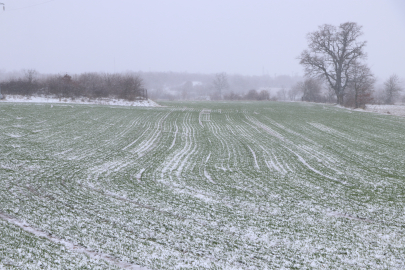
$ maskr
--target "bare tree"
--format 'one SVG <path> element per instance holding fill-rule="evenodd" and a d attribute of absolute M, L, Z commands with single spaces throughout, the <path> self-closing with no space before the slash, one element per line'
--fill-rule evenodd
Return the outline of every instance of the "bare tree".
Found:
<path fill-rule="evenodd" d="M 374 76 L 366 65 L 355 62 L 351 70 L 352 77 L 350 82 L 348 86 L 349 94 L 353 97 L 346 100 L 346 105 L 353 106 L 357 108 L 361 107 L 372 100 L 371 94 L 372 94 L 374 87 L 375 80 Z"/>
<path fill-rule="evenodd" d="M 264 89 L 262 90 L 258 93 L 258 100 L 268 100 L 270 99 L 270 95 L 268 91 Z"/>
<path fill-rule="evenodd" d="M 37 76 L 38 72 L 34 70 L 26 70 L 24 71 L 24 75 L 23 77 L 15 78 L 11 78 L 6 81 L 2 83 L 4 94 L 9 94 L 26 95 L 28 96 L 34 94 L 39 93 L 42 86 L 37 78 Z"/>
<path fill-rule="evenodd" d="M 399 93 L 403 90 L 403 86 L 402 88 L 399 78 L 395 73 L 394 75 L 390 76 L 387 81 L 386 80 L 384 84 L 385 102 L 388 104 L 392 104 L 396 101 L 394 100 L 399 97 Z"/>
<path fill-rule="evenodd" d="M 296 84 L 290 88 L 287 93 L 290 100 L 291 101 L 295 101 L 297 96 L 301 91 L 299 87 L 299 84 Z"/>
<path fill-rule="evenodd" d="M 78 78 L 78 83 L 82 86 L 83 90 L 83 94 L 88 97 L 95 98 L 104 97 L 109 95 L 105 86 L 106 85 L 105 80 L 100 74 L 92 72 L 93 73 L 84 73 L 79 75 Z"/>
<path fill-rule="evenodd" d="M 287 100 L 287 92 L 285 88 L 283 86 L 279 91 L 278 90 L 276 94 L 278 99 L 279 100 L 283 100 L 283 101 Z"/>
<path fill-rule="evenodd" d="M 244 99 L 249 100 L 258 100 L 259 98 L 259 93 L 254 89 L 250 89 L 252 90 L 249 90 L 247 94 L 244 97 Z"/>
<path fill-rule="evenodd" d="M 191 81 L 187 81 L 182 85 L 181 90 L 181 98 L 184 100 L 186 100 L 190 98 L 190 95 L 193 89 L 193 83 Z"/>
<path fill-rule="evenodd" d="M 36 70 L 32 69 L 27 69 L 29 70 L 24 70 L 25 79 L 29 84 L 33 84 L 37 78 L 38 74 L 38 72 Z"/>
<path fill-rule="evenodd" d="M 122 76 L 120 76 L 118 83 L 118 93 L 117 93 L 119 98 L 126 99 L 130 101 L 134 101 L 136 98 L 141 96 L 141 90 L 143 86 L 143 82 L 141 78 L 139 76 L 131 74 L 130 75 L 129 73 Z"/>
<path fill-rule="evenodd" d="M 351 68 L 357 60 L 364 59 L 366 55 L 363 50 L 367 41 L 358 41 L 358 38 L 363 34 L 361 30 L 362 27 L 353 22 L 347 22 L 340 24 L 338 28 L 334 26 L 326 24 L 319 27 L 319 30 L 308 34 L 309 50 L 304 50 L 299 58 L 301 63 L 305 69 L 306 75 L 324 79 L 335 92 L 339 104 L 343 106 L 343 100 L 346 88 L 350 82 L 351 76 Z"/>
<path fill-rule="evenodd" d="M 224 99 L 229 100 L 241 100 L 242 98 L 243 97 L 239 95 L 234 93 L 232 90 L 229 94 L 224 95 Z"/>
<path fill-rule="evenodd" d="M 229 86 L 227 76 L 227 74 L 223 72 L 221 73 L 217 73 L 213 81 L 213 87 L 216 92 L 219 96 L 220 99 L 223 99 L 223 93 L 227 88 L 228 90 Z"/>
<path fill-rule="evenodd" d="M 73 79 L 73 77 L 67 74 L 66 74 L 62 77 L 63 76 L 59 76 L 58 87 L 60 92 L 59 93 L 59 98 L 64 97 L 74 97 L 75 95 L 77 84 Z"/>
<path fill-rule="evenodd" d="M 303 82 L 298 82 L 293 88 L 303 93 L 302 100 L 302 101 L 319 102 L 321 98 L 320 94 L 321 90 L 321 84 L 319 80 L 312 78 L 308 78 Z"/>

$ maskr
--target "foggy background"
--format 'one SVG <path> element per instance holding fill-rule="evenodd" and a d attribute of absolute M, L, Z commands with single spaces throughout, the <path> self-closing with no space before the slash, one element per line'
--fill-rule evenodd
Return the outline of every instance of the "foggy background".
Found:
<path fill-rule="evenodd" d="M 118 1 L 38 0 L 2 0 L 6 5 L 6 11 L 0 13 L 0 69 L 9 70 L 33 68 L 42 73 L 75 73 L 95 71 L 118 72 L 130 70 L 137 71 L 164 71 L 202 73 L 228 72 L 249 75 L 275 74 L 304 75 L 296 57 L 307 47 L 306 34 L 316 30 L 319 25 L 327 23 L 335 25 L 352 20 L 363 26 L 364 37 L 367 42 L 368 62 L 377 77 L 385 78 L 394 73 L 405 77 L 405 1 L 399 0 L 341 0 L 337 1 L 319 0 L 248 1 L 228 0 L 215 1 L 203 0 L 144 1 L 122 0 Z"/>
<path fill-rule="evenodd" d="M 137 72 L 144 81 L 145 86 L 153 92 L 166 88 L 182 87 L 187 80 L 195 85 L 212 83 L 214 73 L 227 72 L 231 91 L 242 94 L 252 88 L 271 87 L 279 90 L 284 87 L 290 87 L 304 75 L 297 58 L 307 46 L 306 35 L 325 23 L 337 26 L 350 20 L 363 26 L 363 40 L 367 40 L 368 64 L 380 83 L 394 73 L 405 79 L 405 0 L 341 0 L 337 1 L 319 0 L 285 0 L 281 1 L 253 0 L 190 1 L 186 0 L 160 1 L 156 0 L 144 1 L 122 0 L 117 1 L 39 0 L 2 0 L 6 6 L 6 11 L 0 11 L 0 77 L 17 73 L 24 69 L 34 69 L 41 74 L 75 74 L 89 72 L 99 72 L 116 73 L 132 71 Z"/>

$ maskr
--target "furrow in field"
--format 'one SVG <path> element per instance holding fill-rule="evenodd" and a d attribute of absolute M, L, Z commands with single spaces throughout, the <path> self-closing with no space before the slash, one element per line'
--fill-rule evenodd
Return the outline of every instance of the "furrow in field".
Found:
<path fill-rule="evenodd" d="M 280 135 L 273 137 L 269 137 L 262 131 L 257 129 L 257 127 L 262 128 L 264 127 L 264 124 L 259 124 L 260 122 L 252 117 L 245 114 L 246 119 L 250 122 L 243 121 L 244 124 L 249 127 L 244 126 L 245 133 L 250 132 L 254 134 L 248 134 L 245 137 L 245 141 L 251 141 L 251 145 L 258 147 L 263 151 L 263 159 L 265 164 L 271 171 L 275 169 L 277 171 L 284 174 L 290 171 L 288 164 L 288 157 L 283 157 L 280 153 L 276 156 L 273 151 L 281 146 L 285 142 L 277 140 L 282 136 Z M 261 130 L 264 130 L 267 134 L 268 127 Z M 248 122 L 255 123 L 254 126 Z"/>
<path fill-rule="evenodd" d="M 1 136 L 0 163 L 0 203 L 4 213 L 37 229 L 99 254 L 111 254 L 115 259 L 155 269 L 180 269 L 191 267 L 198 269 L 235 269 L 314 268 L 337 268 L 402 269 L 405 263 L 402 258 L 404 213 L 404 121 L 396 119 L 383 122 L 385 117 L 342 112 L 346 110 L 302 103 L 250 102 L 190 103 L 182 102 L 176 107 L 121 109 L 96 106 L 55 107 L 40 107 L 4 105 L 12 120 L 0 118 L 1 133 L 25 135 L 20 137 Z M 0 258 L 11 258 L 20 245 L 12 239 L 20 239 L 29 232 L 7 234 L 12 223 L 0 218 L 0 245 Z M 22 254 L 34 255 L 44 262 L 56 262 L 61 256 L 55 242 L 30 235 L 30 240 L 47 241 L 53 245 L 33 245 L 34 249 L 23 249 Z M 70 253 L 62 258 L 72 258 L 72 268 L 108 269 L 105 260 L 79 259 L 87 256 Z M 199 115 L 204 107 L 211 110 L 209 122 Z M 48 256 L 49 249 L 55 249 L 56 255 Z M 325 126 L 339 132 L 324 132 Z M 59 268 L 50 263 L 43 268 Z M 45 130 L 27 134 L 28 130 Z"/>
<path fill-rule="evenodd" d="M 256 183 L 252 185 L 251 179 L 257 178 L 257 173 L 246 173 L 246 168 L 255 168 L 256 163 L 259 169 L 260 168 L 259 159 L 262 164 L 262 160 L 257 157 L 257 149 L 255 149 L 257 142 L 252 134 L 241 125 L 240 118 L 232 119 L 227 115 L 225 113 L 225 118 L 231 125 L 226 124 L 221 126 L 216 123 L 212 126 L 217 126 L 219 131 L 216 134 L 220 140 L 219 134 L 228 134 L 222 138 L 228 147 L 227 151 L 228 157 L 224 159 L 225 163 L 220 167 L 228 167 L 232 175 L 228 174 L 220 177 L 221 181 L 216 181 L 216 183 L 227 186 L 231 186 L 248 190 L 247 186 L 257 186 L 257 189 L 264 187 L 260 184 Z M 238 179 L 247 179 L 241 182 Z M 214 122 L 219 122 L 214 117 Z M 245 143 L 245 138 L 248 138 Z M 219 174 L 216 171 L 215 174 Z"/>
<path fill-rule="evenodd" d="M 253 118 L 249 116 L 246 116 L 246 118 L 252 122 L 254 124 L 261 128 L 267 132 L 271 135 L 281 140 L 284 140 L 284 137 L 280 134 L 269 127 L 262 123 L 256 119 Z"/>
<path fill-rule="evenodd" d="M 220 149 L 216 148 L 214 149 L 217 151 L 217 155 L 213 156 L 212 163 L 213 161 L 216 167 L 224 171 L 228 171 L 232 172 L 234 167 L 238 166 L 238 161 L 235 156 L 232 164 L 231 161 L 231 152 L 234 152 L 235 148 L 229 145 L 233 138 L 222 131 L 222 127 L 216 123 L 215 120 L 206 125 L 210 127 L 210 130 L 216 139 L 220 143 L 221 147 Z M 213 147 L 216 147 L 216 144 L 209 144 Z"/>
<path fill-rule="evenodd" d="M 171 112 L 165 113 L 167 114 L 158 115 L 158 119 L 154 127 L 155 128 L 147 128 L 140 137 L 147 140 L 140 141 L 135 148 L 127 151 L 131 153 L 136 153 L 138 159 L 145 155 L 147 153 L 151 151 L 158 146 L 158 142 L 161 135 L 161 130 L 165 119 L 169 116 Z M 104 163 L 96 167 L 89 169 L 89 178 L 93 178 L 95 179 L 102 175 L 106 177 L 113 173 L 119 172 L 121 170 L 126 167 L 134 164 L 134 157 L 122 157 L 104 162 Z M 142 135 L 148 130 L 148 137 L 142 137 Z M 135 142 L 131 142 L 125 149 L 135 144 L 136 140 Z M 134 121 L 128 125 L 132 127 L 136 121 Z"/>
<path fill-rule="evenodd" d="M 257 162 L 256 154 L 255 153 L 251 147 L 249 146 L 247 146 L 251 152 L 252 153 L 255 165 L 254 167 L 258 170 L 260 170 L 260 168 Z"/>
<path fill-rule="evenodd" d="M 174 124 L 176 128 L 175 129 L 174 134 L 174 138 L 171 145 L 170 144 L 169 150 L 171 150 L 174 146 L 176 142 L 178 130 L 177 119 L 175 120 L 175 124 Z"/>
<path fill-rule="evenodd" d="M 266 149 L 261 145 L 260 146 L 262 149 L 267 155 L 267 159 L 265 159 L 265 162 L 267 166 L 271 171 L 274 169 L 278 172 L 285 174 L 287 173 L 287 170 L 280 164 L 278 160 L 273 153 Z"/>
<path fill-rule="evenodd" d="M 161 172 L 161 179 L 165 181 L 165 174 L 168 173 L 168 176 L 171 180 L 171 174 L 174 170 L 180 166 L 181 166 L 181 162 L 183 158 L 187 157 L 192 148 L 193 145 L 191 141 L 190 135 L 191 131 L 187 123 L 189 118 L 191 117 L 191 113 L 186 113 L 186 114 L 183 120 L 183 125 L 184 130 L 183 131 L 182 138 L 185 142 L 185 144 L 183 148 L 176 151 L 171 155 L 167 158 L 163 164 L 163 168 Z M 177 172 L 177 176 L 179 177 L 180 172 Z"/>
<path fill-rule="evenodd" d="M 343 183 L 343 184 L 347 184 L 348 183 L 344 182 L 332 177 L 330 177 L 326 175 L 314 168 L 306 162 L 304 158 L 303 158 L 298 154 L 292 150 L 288 148 L 286 148 L 286 149 L 294 154 L 302 164 L 312 171 L 319 175 L 329 179 L 332 180 Z"/>
<path fill-rule="evenodd" d="M 315 143 L 312 139 L 309 139 L 303 134 L 298 133 L 282 125 L 267 117 L 266 118 L 271 120 L 272 124 L 278 127 L 287 132 L 305 140 L 310 145 L 308 147 L 301 143 L 299 144 L 294 142 L 298 139 L 291 138 L 289 139 L 285 138 L 284 143 L 280 144 L 282 146 L 290 152 L 294 154 L 303 165 L 307 167 L 311 170 L 320 175 L 332 180 L 341 181 L 337 179 L 333 175 L 340 175 L 343 173 L 338 169 L 336 167 L 336 158 L 334 158 L 329 154 L 322 153 L 317 151 L 319 147 L 319 143 Z M 305 160 L 302 154 L 306 156 L 312 161 L 311 165 Z M 299 151 L 301 154 L 299 154 L 295 151 Z"/>
<path fill-rule="evenodd" d="M 149 151 L 153 148 L 157 146 L 157 141 L 161 134 L 164 122 L 167 118 L 172 112 L 171 110 L 170 112 L 166 113 L 163 117 L 159 119 L 155 127 L 155 132 L 151 135 L 150 139 L 147 140 L 140 143 L 138 147 L 130 151 L 133 153 L 137 153 L 138 157 L 142 157 L 145 153 Z"/>
<path fill-rule="evenodd" d="M 196 114 L 192 114 L 187 120 L 189 138 L 192 142 L 194 146 L 192 150 L 184 157 L 180 164 L 176 173 L 177 177 L 180 178 L 184 170 L 184 175 L 190 175 L 193 173 L 187 171 L 194 166 L 196 162 L 194 156 L 198 154 L 201 152 L 201 148 L 198 143 L 196 139 L 197 134 L 197 130 L 198 129 L 194 128 L 195 121 L 193 117 Z"/>
<path fill-rule="evenodd" d="M 143 130 L 143 132 L 136 138 L 138 139 L 136 139 L 129 144 L 125 146 L 122 150 L 126 150 L 127 149 L 138 142 L 141 138 L 142 139 L 145 133 L 148 133 L 151 128 L 151 123 L 147 123 L 147 128 Z"/>

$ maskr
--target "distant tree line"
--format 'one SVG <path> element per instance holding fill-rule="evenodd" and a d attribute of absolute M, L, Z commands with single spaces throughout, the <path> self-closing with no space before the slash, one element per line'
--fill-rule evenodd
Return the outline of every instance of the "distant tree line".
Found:
<path fill-rule="evenodd" d="M 224 72 L 216 74 L 212 83 L 212 88 L 214 89 L 214 93 L 211 97 L 211 99 L 222 100 L 270 100 L 270 93 L 266 90 L 262 90 L 259 92 L 254 89 L 249 90 L 246 94 L 236 94 L 232 91 L 226 94 L 223 93 L 229 89 L 229 85 L 227 76 L 228 75 Z"/>
<path fill-rule="evenodd" d="M 270 93 L 270 88 L 278 88 L 284 86 L 288 88 L 298 81 L 303 77 L 284 75 L 276 75 L 272 76 L 265 74 L 258 76 L 250 76 L 235 74 L 227 74 L 224 72 L 213 74 L 187 73 L 169 72 L 139 72 L 149 90 L 150 95 L 152 99 L 181 100 L 239 100 L 244 99 L 248 91 L 255 89 L 259 92 L 264 89 Z"/>
<path fill-rule="evenodd" d="M 1 94 L 6 95 L 22 95 L 26 96 L 35 95 L 55 96 L 61 98 L 118 98 L 132 100 L 147 98 L 148 94 L 154 99 L 179 100 L 244 100 L 301 101 L 331 103 L 339 103 L 336 90 L 327 82 L 323 76 L 319 76 L 293 77 L 284 75 L 272 77 L 268 75 L 256 76 L 229 75 L 224 72 L 213 74 L 203 74 L 164 72 L 133 72 L 113 74 L 107 73 L 58 74 L 44 75 L 32 70 L 26 70 L 22 72 L 6 73 L 0 71 L 0 78 Z M 405 95 L 401 96 L 404 86 L 397 75 L 392 75 L 380 86 L 376 86 L 376 80 L 374 76 L 366 65 L 357 61 L 351 65 L 350 74 L 346 79 L 341 101 L 343 106 L 354 107 L 363 107 L 367 104 L 392 104 L 401 100 L 405 103 Z M 148 93 L 144 90 L 145 85 L 149 88 Z"/>
<path fill-rule="evenodd" d="M 67 74 L 63 75 L 55 75 L 41 76 L 34 70 L 26 70 L 22 76 L 10 78 L 0 83 L 2 94 L 31 96 L 36 95 L 54 96 L 61 98 L 76 98 L 80 97 L 93 98 L 104 98 L 109 97 L 114 98 L 118 98 L 132 101 L 138 99 L 143 99 L 147 98 L 147 93 L 143 86 L 143 82 L 139 75 L 130 73 L 124 74 L 94 73 L 85 73 L 71 76 Z"/>
<path fill-rule="evenodd" d="M 362 67 L 358 74 L 355 75 L 354 79 L 350 82 L 345 90 L 343 97 L 342 105 L 347 107 L 362 108 L 367 104 L 393 104 L 401 101 L 401 96 L 400 94 L 404 89 L 398 76 L 394 74 L 387 79 L 383 84 L 383 85 L 377 88 L 375 85 L 376 81 L 373 75 L 367 70 L 362 69 L 366 67 Z M 287 93 L 291 101 L 296 100 L 296 96 L 301 96 L 300 100 L 310 102 L 333 103 L 338 103 L 334 90 L 329 87 L 321 80 L 313 78 L 306 78 L 305 80 L 295 84 Z M 405 96 L 402 97 L 402 102 L 405 102 Z M 286 100 L 285 98 L 280 100 Z"/>
<path fill-rule="evenodd" d="M 254 89 L 252 89 L 247 92 L 247 93 L 243 95 L 239 95 L 232 92 L 228 94 L 224 95 L 224 100 L 254 100 L 261 101 L 270 100 L 270 95 L 268 91 L 263 89 L 263 90 L 258 91 Z"/>

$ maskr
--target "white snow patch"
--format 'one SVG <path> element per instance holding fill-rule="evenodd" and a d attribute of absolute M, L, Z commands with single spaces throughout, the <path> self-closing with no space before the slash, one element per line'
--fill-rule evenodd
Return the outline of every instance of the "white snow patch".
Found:
<path fill-rule="evenodd" d="M 209 181 L 210 182 L 214 184 L 216 184 L 212 179 L 211 177 L 205 168 L 204 169 L 204 175 Z"/>
<path fill-rule="evenodd" d="M 339 105 L 335 105 L 334 107 L 345 109 L 352 111 L 361 112 L 372 112 L 380 114 L 390 115 L 401 116 L 405 116 L 405 104 L 397 105 L 384 105 L 366 104 L 365 108 L 364 109 L 358 108 L 356 109 L 344 107 Z"/>
<path fill-rule="evenodd" d="M 136 175 L 136 179 L 138 180 L 138 183 L 141 179 L 142 175 L 145 170 L 144 168 L 142 169 L 141 169 L 139 173 Z"/>
<path fill-rule="evenodd" d="M 37 103 L 48 103 L 71 104 L 83 104 L 106 105 L 130 106 L 143 107 L 159 107 L 160 105 L 150 99 L 146 100 L 129 101 L 120 99 L 108 98 L 88 99 L 90 98 L 79 97 L 74 99 L 68 98 L 60 98 L 44 96 L 30 96 L 30 97 L 18 95 L 7 95 L 6 99 L 1 100 L 0 102 L 14 102 Z M 50 106 L 53 108 L 53 105 Z"/>
<path fill-rule="evenodd" d="M 257 162 L 256 154 L 255 153 L 249 145 L 248 147 L 250 150 L 253 156 L 255 163 L 255 168 L 258 170 L 260 170 L 260 168 Z"/>
<path fill-rule="evenodd" d="M 365 108 L 365 111 L 378 113 L 383 114 L 389 114 L 399 116 L 405 116 L 405 105 L 371 105 L 367 104 Z"/>
<path fill-rule="evenodd" d="M 13 138 L 17 138 L 22 137 L 22 135 L 14 134 L 5 134 L 8 136 Z"/>
<path fill-rule="evenodd" d="M 297 156 L 300 162 L 303 164 L 308 168 L 314 172 L 324 177 L 332 180 L 337 181 L 343 184 L 347 184 L 347 182 L 341 181 L 333 177 L 330 177 L 317 170 L 311 166 L 298 154 L 290 149 L 286 148 L 288 150 Z"/>

